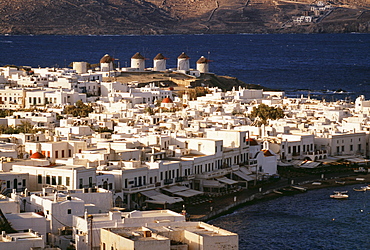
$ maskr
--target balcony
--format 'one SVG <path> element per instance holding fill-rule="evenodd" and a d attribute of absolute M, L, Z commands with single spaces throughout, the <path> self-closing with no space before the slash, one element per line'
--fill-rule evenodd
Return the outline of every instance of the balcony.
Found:
<path fill-rule="evenodd" d="M 128 188 L 124 188 L 121 190 L 125 193 L 135 193 L 155 188 L 155 184 L 149 184 L 151 185 L 147 185 L 136 187 Z"/>
<path fill-rule="evenodd" d="M 215 170 L 211 172 L 206 172 L 201 174 L 197 174 L 194 176 L 198 179 L 207 179 L 221 177 L 228 174 L 232 172 L 232 168 L 226 168 L 228 169 L 223 169 Z"/>
<path fill-rule="evenodd" d="M 187 181 L 186 177 L 176 177 L 175 180 L 176 183 L 185 181 L 186 179 Z"/>
<path fill-rule="evenodd" d="M 173 179 L 166 179 L 162 182 L 164 182 L 164 185 L 169 185 L 173 183 L 174 182 Z"/>

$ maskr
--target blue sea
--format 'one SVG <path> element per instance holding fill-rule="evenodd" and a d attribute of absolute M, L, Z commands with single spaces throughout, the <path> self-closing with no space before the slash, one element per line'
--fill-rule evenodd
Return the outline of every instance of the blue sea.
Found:
<path fill-rule="evenodd" d="M 209 222 L 209 223 L 239 234 L 239 249 L 244 250 L 248 249 L 253 250 L 257 249 L 270 250 L 304 250 L 313 249 L 334 250 L 341 249 L 346 250 L 363 249 L 370 249 L 370 241 L 369 234 L 370 226 L 369 222 L 370 216 L 370 192 L 359 192 L 353 191 L 353 187 L 359 188 L 361 184 L 357 185 L 342 187 L 333 187 L 310 191 L 292 196 L 284 196 L 276 199 L 247 206 L 238 210 L 231 214 L 216 219 Z M 335 191 L 344 191 L 348 190 L 349 198 L 345 200 L 338 200 L 328 197 Z"/>
<path fill-rule="evenodd" d="M 152 60 L 158 52 L 168 58 L 167 66 L 171 68 L 176 67 L 177 58 L 183 51 L 190 56 L 191 67 L 195 67 L 196 62 L 200 56 L 204 56 L 211 60 L 210 71 L 220 75 L 234 76 L 247 83 L 257 84 L 274 89 L 285 90 L 288 96 L 297 97 L 302 95 L 320 98 L 324 98 L 329 101 L 341 99 L 354 100 L 358 95 L 363 94 L 370 100 L 370 34 L 239 34 L 229 35 L 174 35 L 152 36 L 0 36 L 0 66 L 10 64 L 17 65 L 49 67 L 64 67 L 75 61 L 86 61 L 90 63 L 98 63 L 101 57 L 108 54 L 116 58 L 121 67 L 130 66 L 130 58 L 138 51 L 147 58 L 146 67 L 152 67 Z"/>

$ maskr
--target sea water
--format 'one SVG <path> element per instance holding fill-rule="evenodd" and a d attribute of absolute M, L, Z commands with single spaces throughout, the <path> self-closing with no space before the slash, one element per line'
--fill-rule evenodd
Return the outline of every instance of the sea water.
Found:
<path fill-rule="evenodd" d="M 65 67 L 74 61 L 85 61 L 93 64 L 98 62 L 106 53 L 117 59 L 115 63 L 121 67 L 130 67 L 130 58 L 138 51 L 147 58 L 145 67 L 153 67 L 152 60 L 157 53 L 162 53 L 167 58 L 167 68 L 176 68 L 177 58 L 184 51 L 190 58 L 191 67 L 195 68 L 196 61 L 203 55 L 211 60 L 210 71 L 219 75 L 233 76 L 247 83 L 257 84 L 274 89 L 285 90 L 289 97 L 298 97 L 309 94 L 314 98 L 325 98 L 329 101 L 340 99 L 353 99 L 362 94 L 370 100 L 370 34 L 239 34 L 229 35 L 174 35 L 152 36 L 0 36 L 0 66 L 11 64 L 18 65 L 49 67 Z"/>
<path fill-rule="evenodd" d="M 361 184 L 351 186 L 332 187 L 310 191 L 292 196 L 286 196 L 244 207 L 230 214 L 211 221 L 209 223 L 239 234 L 239 249 L 292 249 L 296 250 L 305 249 L 370 249 L 370 239 L 368 233 L 370 229 L 369 218 L 370 220 L 370 192 L 359 192 L 353 191 L 353 187 L 360 187 Z M 334 191 L 348 191 L 349 199 L 340 200 L 329 198 Z"/>

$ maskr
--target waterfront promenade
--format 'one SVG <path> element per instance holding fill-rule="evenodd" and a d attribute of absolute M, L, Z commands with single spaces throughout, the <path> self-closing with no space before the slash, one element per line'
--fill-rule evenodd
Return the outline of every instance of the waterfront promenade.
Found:
<path fill-rule="evenodd" d="M 309 190 L 336 186 L 343 187 L 343 184 L 339 184 L 338 182 L 344 182 L 344 185 L 347 185 L 359 184 L 359 187 L 364 185 L 370 183 L 370 174 L 356 174 L 351 172 L 336 174 L 335 173 L 327 174 L 324 178 L 313 176 L 309 176 L 291 179 L 282 178 L 276 181 L 257 186 L 249 189 L 244 189 L 230 193 L 226 195 L 217 197 L 213 197 L 208 201 L 201 203 L 186 206 L 186 211 L 189 215 L 190 220 L 195 221 L 207 221 L 211 219 L 231 212 L 236 209 L 246 205 L 270 199 L 273 199 L 286 194 L 279 194 L 274 192 L 273 190 L 291 186 L 292 180 L 294 184 L 305 188 Z M 314 182 L 319 182 L 319 185 L 311 184 Z M 295 193 L 299 193 L 298 189 Z"/>

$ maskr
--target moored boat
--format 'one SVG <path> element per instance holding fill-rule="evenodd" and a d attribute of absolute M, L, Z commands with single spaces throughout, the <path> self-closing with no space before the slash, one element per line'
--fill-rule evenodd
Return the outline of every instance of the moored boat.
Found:
<path fill-rule="evenodd" d="M 339 199 L 345 199 L 349 197 L 347 193 L 349 192 L 347 191 L 334 191 L 334 194 L 330 195 L 330 198 Z"/>
<path fill-rule="evenodd" d="M 364 192 L 368 190 L 366 187 L 361 187 L 359 188 L 353 188 L 354 191 L 360 191 Z"/>
<path fill-rule="evenodd" d="M 308 191 L 307 190 L 307 189 L 303 187 L 295 185 L 292 185 L 291 188 L 298 190 L 302 192 Z"/>

